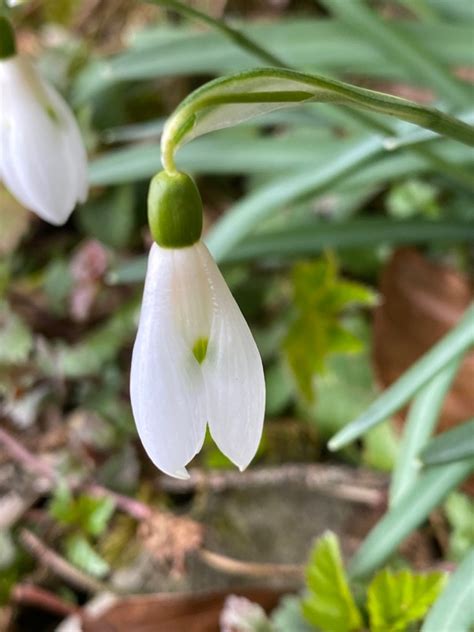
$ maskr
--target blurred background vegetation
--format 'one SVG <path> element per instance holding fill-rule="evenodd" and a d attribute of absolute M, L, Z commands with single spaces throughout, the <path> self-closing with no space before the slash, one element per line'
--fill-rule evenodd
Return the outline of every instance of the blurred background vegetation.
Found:
<path fill-rule="evenodd" d="M 151 627 L 126 619 L 126 611 L 83 629 L 174 630 L 206 630 L 202 612 L 219 613 L 224 595 L 238 590 L 270 610 L 284 593 L 296 593 L 313 539 L 329 529 L 337 534 L 347 560 L 387 508 L 388 474 L 400 460 L 400 436 L 410 395 L 382 416 L 384 421 L 336 454 L 328 452 L 327 440 L 361 413 L 384 390 L 458 323 L 471 301 L 474 254 L 473 151 L 462 144 L 385 117 L 330 105 L 306 105 L 284 109 L 195 140 L 177 154 L 177 166 L 195 175 L 205 206 L 205 237 L 253 331 L 264 361 L 267 385 L 267 418 L 261 448 L 250 471 L 238 476 L 210 440 L 193 462 L 191 483 L 176 483 L 154 471 L 137 440 L 128 395 L 130 355 L 136 328 L 150 237 L 145 219 L 148 181 L 160 167 L 160 135 L 166 118 L 189 92 L 216 76 L 269 64 L 208 24 L 182 12 L 132 0 L 30 0 L 12 13 L 21 51 L 36 58 L 43 73 L 63 92 L 77 115 L 90 157 L 90 197 L 61 229 L 42 223 L 0 188 L 0 621 L 9 630 L 50 630 L 94 596 L 108 590 L 125 594 L 206 589 L 222 591 L 212 603 L 196 601 L 141 603 Z M 440 108 L 467 121 L 473 121 L 474 8 L 469 0 L 358 1 L 344 0 L 196 0 L 191 7 L 218 20 L 225 20 L 287 66 L 315 72 Z M 474 544 L 474 510 L 468 487 L 447 495 L 469 474 L 467 466 L 453 473 L 433 514 L 430 502 L 395 544 L 367 566 L 371 573 L 390 557 L 394 567 L 427 571 L 425 586 L 409 585 L 417 601 L 426 596 L 426 608 L 394 628 L 374 608 L 384 577 L 371 587 L 366 607 L 362 593 L 337 605 L 348 625 L 318 620 L 318 604 L 284 600 L 271 624 L 260 611 L 253 626 L 228 630 L 362 630 L 369 612 L 371 630 L 405 630 L 422 618 L 442 587 L 438 570 L 451 570 Z M 450 364 L 443 383 L 434 385 L 439 401 L 429 395 L 431 422 L 445 431 L 474 416 L 474 360 L 472 352 Z M 343 574 L 337 543 L 328 535 L 314 552 L 309 567 L 328 561 L 337 578 Z M 178 618 L 192 611 L 196 628 Z M 463 444 L 472 440 L 472 424 L 462 437 Z M 400 585 L 414 580 L 398 574 Z"/>

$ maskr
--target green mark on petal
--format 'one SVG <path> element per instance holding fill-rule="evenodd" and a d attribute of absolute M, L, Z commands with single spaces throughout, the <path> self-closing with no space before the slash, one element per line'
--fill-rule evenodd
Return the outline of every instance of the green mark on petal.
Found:
<path fill-rule="evenodd" d="M 202 363 L 206 357 L 208 345 L 208 338 L 202 337 L 197 339 L 194 345 L 192 350 L 194 356 L 199 364 L 203 364 Z"/>

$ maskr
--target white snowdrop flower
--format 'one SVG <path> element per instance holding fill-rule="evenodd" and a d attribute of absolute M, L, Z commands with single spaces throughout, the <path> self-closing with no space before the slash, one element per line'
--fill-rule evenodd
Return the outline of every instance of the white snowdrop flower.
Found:
<path fill-rule="evenodd" d="M 85 201 L 88 192 L 87 157 L 76 121 L 69 107 L 59 93 L 40 76 L 28 60 L 16 54 L 13 32 L 5 18 L 0 18 L 0 122 L 0 179 L 21 204 L 48 222 L 57 225 L 62 224 L 67 220 L 77 203 Z"/>
<path fill-rule="evenodd" d="M 132 359 L 130 392 L 134 416 L 140 438 L 149 456 L 158 468 L 170 475 L 180 478 L 188 478 L 186 466 L 202 447 L 207 425 L 213 438 L 222 452 L 243 471 L 255 454 L 262 432 L 265 403 L 265 385 L 261 358 L 248 326 L 217 266 L 206 247 L 200 240 L 202 225 L 202 208 L 198 191 L 190 177 L 185 174 L 169 174 L 163 171 L 152 180 L 149 198 L 149 216 L 152 233 L 155 240 L 150 252 L 139 326 Z"/>

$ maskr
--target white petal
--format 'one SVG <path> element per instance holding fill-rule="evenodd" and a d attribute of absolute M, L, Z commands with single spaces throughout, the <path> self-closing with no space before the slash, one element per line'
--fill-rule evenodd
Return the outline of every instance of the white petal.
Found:
<path fill-rule="evenodd" d="M 213 306 L 213 316 L 211 333 L 206 357 L 202 365 L 206 388 L 206 406 L 211 434 L 221 451 L 242 470 L 246 468 L 255 454 L 262 434 L 265 405 L 265 386 L 263 368 L 259 352 L 249 328 L 225 281 L 205 245 L 200 242 L 199 250 L 211 287 Z"/>
<path fill-rule="evenodd" d="M 149 456 L 158 468 L 172 476 L 187 477 L 185 466 L 201 448 L 204 440 L 206 423 L 204 389 L 201 367 L 194 357 L 192 349 L 193 336 L 208 336 L 210 320 L 206 313 L 209 308 L 208 286 L 199 264 L 199 254 L 194 247 L 182 249 L 164 249 L 154 244 L 150 253 L 138 333 L 133 352 L 130 390 L 133 413 L 140 438 Z"/>
<path fill-rule="evenodd" d="M 21 202 L 44 219 L 54 224 L 60 224 L 65 222 L 79 200 L 84 200 L 87 193 L 86 156 L 76 121 L 62 97 L 50 86 L 46 84 L 26 61 L 17 57 L 0 62 L 0 89 L 2 93 L 2 111 L 0 115 L 0 138 L 2 151 L 1 170 L 4 183 Z"/>

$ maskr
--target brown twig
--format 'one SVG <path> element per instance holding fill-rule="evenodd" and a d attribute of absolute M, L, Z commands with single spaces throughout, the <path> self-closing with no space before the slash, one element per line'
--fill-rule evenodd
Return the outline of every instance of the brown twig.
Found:
<path fill-rule="evenodd" d="M 56 480 L 56 474 L 53 468 L 43 460 L 37 457 L 25 448 L 11 435 L 5 430 L 0 427 L 0 441 L 4 446 L 14 460 L 22 464 L 23 467 L 36 475 L 42 476 L 49 480 Z"/>
<path fill-rule="evenodd" d="M 78 613 L 81 609 L 76 606 L 63 600 L 56 595 L 50 592 L 31 584 L 17 584 L 14 589 L 12 595 L 12 599 L 17 603 L 28 604 L 61 616 L 67 616 Z"/>
<path fill-rule="evenodd" d="M 40 457 L 35 455 L 25 448 L 11 435 L 3 429 L 0 429 L 0 442 L 6 449 L 12 458 L 32 473 L 38 476 L 43 476 L 47 481 L 48 486 L 45 491 L 52 488 L 60 478 L 54 469 Z M 101 485 L 95 484 L 72 483 L 66 479 L 66 483 L 70 489 L 82 488 L 92 495 L 99 496 L 106 496 L 112 499 L 118 508 L 127 513 L 138 521 L 147 520 L 152 516 L 152 509 L 147 505 L 141 502 L 109 490 Z"/>
<path fill-rule="evenodd" d="M 282 466 L 254 468 L 243 473 L 231 471 L 207 471 L 196 469 L 190 470 L 190 478 L 185 480 L 174 479 L 164 476 L 159 477 L 159 485 L 163 490 L 174 493 L 185 493 L 202 488 L 210 489 L 215 492 L 223 491 L 229 489 L 247 489 L 255 487 L 274 487 L 291 484 L 301 485 L 309 489 L 334 498 L 339 498 L 354 503 L 375 507 L 383 505 L 386 495 L 386 478 L 380 474 L 376 475 L 366 470 L 355 470 L 349 467 L 312 464 L 291 464 Z"/>
<path fill-rule="evenodd" d="M 116 590 L 83 572 L 75 567 L 50 548 L 35 535 L 30 531 L 26 529 L 21 529 L 19 538 L 24 547 L 39 561 L 63 579 L 77 588 L 84 591 L 92 593 L 107 592 L 117 592 Z"/>
<path fill-rule="evenodd" d="M 245 575 L 255 577 L 272 577 L 276 576 L 289 578 L 302 579 L 304 573 L 304 569 L 303 565 L 289 564 L 260 563 L 243 561 L 210 551 L 203 548 L 199 550 L 200 557 L 210 566 L 216 569 L 232 575 Z"/>

